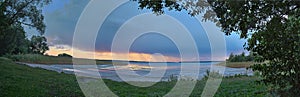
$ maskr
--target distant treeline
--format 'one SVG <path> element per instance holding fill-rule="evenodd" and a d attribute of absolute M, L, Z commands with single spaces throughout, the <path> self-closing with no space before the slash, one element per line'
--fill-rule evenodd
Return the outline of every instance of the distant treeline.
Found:
<path fill-rule="evenodd" d="M 227 60 L 227 61 L 232 62 L 245 62 L 254 61 L 258 59 L 258 56 L 254 55 L 251 51 L 250 53 L 247 57 L 243 51 L 243 53 L 238 55 L 233 55 L 235 54 L 231 53 L 228 59 Z"/>
<path fill-rule="evenodd" d="M 63 54 L 58 54 L 59 57 L 72 57 L 72 56 L 66 53 L 61 53 Z"/>

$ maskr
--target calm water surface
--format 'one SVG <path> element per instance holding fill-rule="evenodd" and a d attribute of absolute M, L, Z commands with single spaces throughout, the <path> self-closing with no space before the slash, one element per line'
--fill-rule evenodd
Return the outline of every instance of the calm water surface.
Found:
<path fill-rule="evenodd" d="M 248 70 L 245 68 L 230 68 L 221 66 L 217 66 L 218 62 L 211 62 L 189 63 L 143 63 L 131 62 L 127 65 L 92 65 L 76 65 L 76 67 L 73 67 L 73 65 L 52 65 L 30 64 L 26 64 L 32 67 L 37 67 L 49 70 L 71 74 L 75 71 L 77 75 L 82 76 L 88 77 L 99 78 L 109 79 L 117 81 L 122 81 L 126 80 L 133 81 L 155 81 L 159 80 L 164 81 L 168 80 L 171 76 L 175 76 L 181 78 L 186 78 L 193 77 L 197 76 L 197 79 L 201 79 L 206 75 L 206 71 L 209 70 L 214 69 L 212 70 L 218 72 L 226 76 L 232 76 L 238 74 L 242 74 L 253 75 L 253 71 L 252 70 Z M 182 71 L 180 70 L 184 68 L 187 71 L 181 72 Z M 154 72 L 150 73 L 151 69 Z M 121 73 L 121 77 L 119 76 Z"/>

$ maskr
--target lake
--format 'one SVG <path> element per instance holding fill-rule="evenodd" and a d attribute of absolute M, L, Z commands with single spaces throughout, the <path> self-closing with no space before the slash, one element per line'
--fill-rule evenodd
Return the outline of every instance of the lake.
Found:
<path fill-rule="evenodd" d="M 169 80 L 171 76 L 179 78 L 186 78 L 193 77 L 197 76 L 197 79 L 201 79 L 206 75 L 206 71 L 209 70 L 214 69 L 212 70 L 220 73 L 224 73 L 223 76 L 233 76 L 237 74 L 242 74 L 253 75 L 253 71 L 252 70 L 248 70 L 245 68 L 232 68 L 221 66 L 217 66 L 218 62 L 213 62 L 207 61 L 209 62 L 191 63 L 147 63 L 135 62 L 131 62 L 127 65 L 73 65 L 48 65 L 36 64 L 32 64 L 24 63 L 29 66 L 41 68 L 58 72 L 62 72 L 70 74 L 73 74 L 75 70 L 77 75 L 86 77 L 99 78 L 110 79 L 116 81 L 125 81 L 123 80 L 130 81 L 165 81 Z M 180 70 L 184 68 L 185 71 Z M 150 74 L 150 71 L 154 71 L 152 72 Z M 101 77 L 99 75 L 100 73 Z"/>

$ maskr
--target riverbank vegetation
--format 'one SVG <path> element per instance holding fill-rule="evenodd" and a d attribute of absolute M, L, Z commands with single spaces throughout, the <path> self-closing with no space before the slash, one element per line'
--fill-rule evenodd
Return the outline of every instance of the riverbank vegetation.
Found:
<path fill-rule="evenodd" d="M 254 61 L 256 60 L 260 57 L 259 56 L 255 56 L 251 51 L 249 55 L 245 55 L 244 51 L 242 54 L 233 55 L 235 54 L 231 53 L 229 57 L 226 61 L 227 62 L 222 62 L 216 65 L 229 67 L 232 68 L 248 68 L 255 64 L 256 64 L 258 63 Z"/>
<path fill-rule="evenodd" d="M 258 58 L 257 54 L 256 57 L 251 51 L 249 55 L 245 55 L 244 51 L 243 53 L 235 55 L 232 53 L 230 54 L 228 59 L 225 61 L 232 62 L 252 62 L 258 59 Z"/>
<path fill-rule="evenodd" d="M 17 55 L 6 55 L 6 57 L 11 59 L 16 62 L 26 63 L 43 64 L 50 65 L 57 64 L 55 65 L 60 64 L 69 64 L 69 65 L 73 64 L 73 58 L 68 56 L 50 56 L 38 54 L 21 54 Z M 83 63 L 87 63 L 96 62 L 96 64 L 112 64 L 112 61 L 110 60 L 97 60 L 89 59 L 75 58 L 76 60 L 81 61 L 82 65 L 86 65 Z M 118 63 L 117 61 L 116 64 Z M 91 64 L 86 64 L 89 65 Z"/>
<path fill-rule="evenodd" d="M 222 62 L 215 65 L 230 67 L 231 68 L 248 68 L 256 63 L 254 62 Z"/>

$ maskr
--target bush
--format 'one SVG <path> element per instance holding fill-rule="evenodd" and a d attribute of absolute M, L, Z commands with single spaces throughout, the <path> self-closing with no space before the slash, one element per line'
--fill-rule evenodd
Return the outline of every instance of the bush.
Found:
<path fill-rule="evenodd" d="M 204 79 L 208 79 L 209 77 L 214 78 L 219 78 L 223 77 L 220 73 L 216 71 L 212 71 L 212 72 L 208 70 L 206 70 L 206 76 L 205 74 Z"/>

